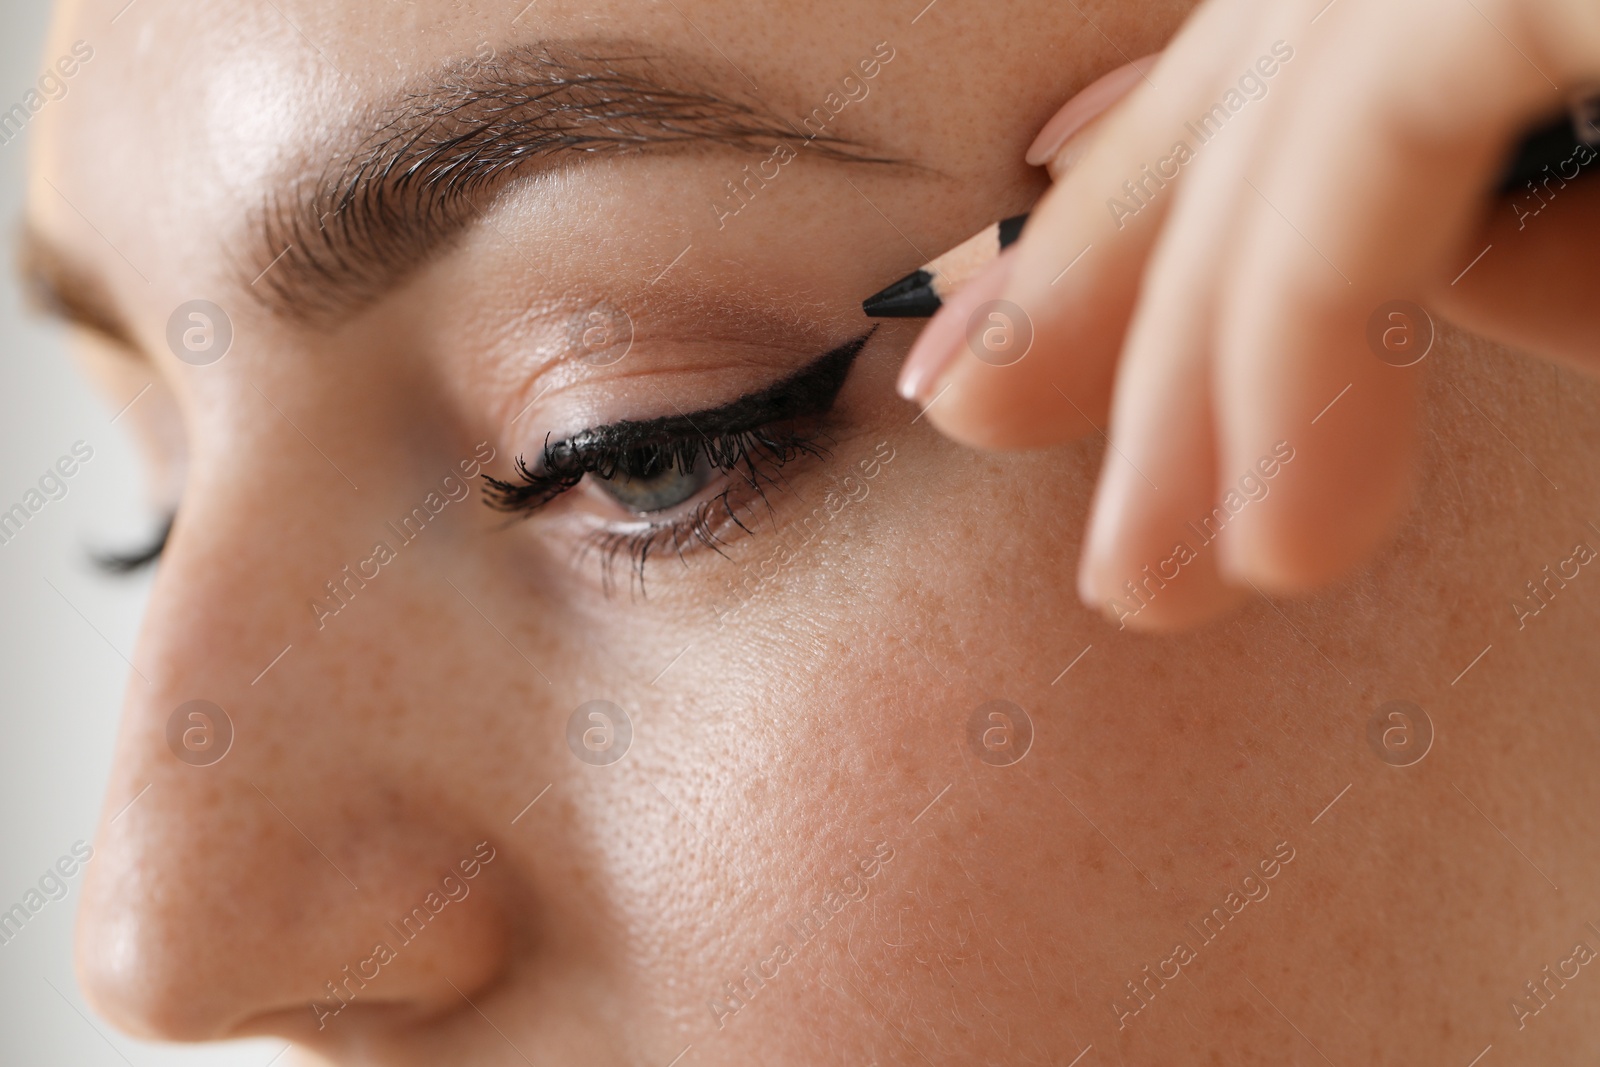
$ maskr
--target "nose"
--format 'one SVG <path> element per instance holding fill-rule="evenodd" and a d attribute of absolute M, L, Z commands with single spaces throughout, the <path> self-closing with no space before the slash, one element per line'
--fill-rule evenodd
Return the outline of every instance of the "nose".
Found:
<path fill-rule="evenodd" d="M 468 814 L 419 803 L 434 772 L 404 739 L 439 715 L 408 671 L 439 670 L 425 649 L 409 649 L 401 604 L 423 601 L 422 579 L 396 572 L 360 591 L 369 610 L 345 612 L 318 629 L 311 601 L 368 551 L 385 489 L 365 484 L 359 497 L 289 464 L 262 463 L 257 452 L 248 489 L 221 471 L 228 463 L 196 465 L 152 595 L 117 741 L 117 754 L 80 906 L 76 954 L 80 981 L 94 1007 L 120 1029 L 156 1040 L 210 1040 L 266 1031 L 309 1034 L 381 1011 L 389 1020 L 442 1013 L 494 980 L 504 964 L 508 863 L 499 863 L 494 835 Z M 294 500 L 294 513 L 261 504 L 262 499 Z"/>

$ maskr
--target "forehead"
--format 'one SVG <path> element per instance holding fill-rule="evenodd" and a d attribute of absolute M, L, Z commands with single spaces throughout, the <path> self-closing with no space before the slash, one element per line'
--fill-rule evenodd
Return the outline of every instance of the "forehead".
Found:
<path fill-rule="evenodd" d="M 381 117 L 383 105 L 441 72 L 492 60 L 508 49 L 577 40 L 614 39 L 636 55 L 656 51 L 704 62 L 705 74 L 798 113 L 808 56 L 847 56 L 851 47 L 870 49 L 869 31 L 851 17 L 801 18 L 799 8 L 684 2 L 678 5 L 540 0 L 533 4 L 335 4 L 280 0 L 217 4 L 162 0 L 111 0 L 63 8 L 49 47 L 51 57 L 81 40 L 93 53 L 36 123 L 30 214 L 35 227 L 78 259 L 102 266 L 122 304 L 169 306 L 236 281 L 241 250 L 250 248 L 248 229 L 266 201 L 329 166 L 330 146 L 347 141 L 354 125 Z"/>
<path fill-rule="evenodd" d="M 61 8 L 48 49 L 52 56 L 79 41 L 92 50 L 61 101 L 50 104 L 36 124 L 29 214 L 33 227 L 107 281 L 105 286 L 125 309 L 172 306 L 198 293 L 219 291 L 250 215 L 276 183 L 303 167 L 307 156 L 364 99 L 425 58 L 423 47 L 447 52 L 467 20 L 443 4 L 427 36 L 383 28 L 380 17 L 361 25 L 338 5 L 317 8 L 289 0 L 230 4 L 173 2 L 169 0 L 98 1 Z"/>
<path fill-rule="evenodd" d="M 811 210 L 805 230 L 847 202 L 872 213 L 897 240 L 925 247 L 982 223 L 983 202 L 1039 182 L 1019 157 L 1033 131 L 1074 87 L 1165 31 L 1182 7 L 1151 0 L 1112 8 L 1091 27 L 1048 0 L 994 0 L 983 5 L 936 4 L 910 14 L 898 3 L 822 0 L 799 4 L 742 0 L 546 0 L 501 2 L 319 3 L 312 0 L 93 0 L 60 8 L 48 55 L 65 54 L 77 40 L 94 51 L 59 99 L 33 120 L 30 224 L 118 307 L 131 332 L 159 348 L 169 310 L 197 298 L 224 301 L 242 293 L 283 244 L 262 254 L 261 220 L 268 201 L 306 198 L 306 185 L 336 164 L 353 131 L 381 124 L 385 106 L 448 72 L 495 60 L 513 50 L 600 40 L 660 63 L 688 81 L 751 100 L 793 126 L 824 107 L 845 109 L 835 127 L 881 154 L 920 165 L 868 195 L 837 181 L 835 197 Z M 901 58 L 869 88 L 876 101 L 856 106 L 847 100 L 850 76 L 881 46 Z M 705 224 L 708 197 L 678 197 L 688 225 Z M 728 175 L 702 167 L 708 191 Z M 996 46 L 973 51 L 975 38 Z"/>

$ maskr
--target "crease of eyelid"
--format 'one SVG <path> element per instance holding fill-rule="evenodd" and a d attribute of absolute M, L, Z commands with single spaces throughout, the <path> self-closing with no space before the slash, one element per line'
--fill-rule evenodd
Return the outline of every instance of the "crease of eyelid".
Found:
<path fill-rule="evenodd" d="M 27 306 L 31 311 L 88 331 L 129 355 L 137 355 L 140 350 L 109 292 L 96 274 L 74 261 L 25 219 L 19 230 L 15 252 L 15 267 Z"/>
<path fill-rule="evenodd" d="M 99 571 L 116 576 L 123 576 L 135 573 L 156 562 L 165 550 L 175 521 L 175 514 L 169 512 L 162 520 L 160 527 L 152 538 L 142 546 L 125 550 L 91 550 L 89 554 L 92 563 Z"/>
<path fill-rule="evenodd" d="M 685 77 L 697 64 L 673 55 L 673 77 L 664 75 L 662 56 L 626 53 L 625 41 L 512 46 L 492 61 L 456 60 L 427 87 L 413 87 L 364 111 L 342 136 L 352 147 L 327 151 L 334 163 L 266 201 L 258 216 L 255 256 L 237 268 L 243 280 L 256 280 L 266 262 L 283 257 L 250 291 L 280 315 L 314 323 L 374 300 L 485 209 L 484 200 L 533 163 L 565 153 L 570 160 L 711 147 L 769 153 L 779 141 L 835 162 L 915 167 L 913 163 L 873 152 L 859 142 L 825 130 L 811 137 L 786 116 L 747 94 L 716 94 Z"/>

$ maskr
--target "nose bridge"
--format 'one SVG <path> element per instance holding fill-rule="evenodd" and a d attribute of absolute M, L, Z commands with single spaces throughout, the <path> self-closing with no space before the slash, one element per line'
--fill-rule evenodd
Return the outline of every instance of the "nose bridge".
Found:
<path fill-rule="evenodd" d="M 397 541 L 386 516 L 415 493 L 373 477 L 357 492 L 304 442 L 287 435 L 274 462 L 215 454 L 196 464 L 151 597 L 125 705 L 113 772 L 83 898 L 78 943 L 80 977 L 97 1008 L 125 1029 L 155 1037 L 193 1039 L 223 1037 L 247 1018 L 276 1011 L 307 1010 L 349 966 L 369 958 L 388 921 L 405 914 L 493 841 L 462 817 L 409 809 L 394 759 L 397 725 L 410 720 L 403 676 L 407 630 L 384 611 L 387 605 L 427 595 L 426 567 L 360 577 L 376 541 Z M 459 984 L 486 980 L 499 967 L 501 917 L 491 892 L 477 892 L 473 905 L 454 907 L 385 974 L 365 1001 L 437 1002 L 456 993 L 423 978 L 443 965 Z"/>

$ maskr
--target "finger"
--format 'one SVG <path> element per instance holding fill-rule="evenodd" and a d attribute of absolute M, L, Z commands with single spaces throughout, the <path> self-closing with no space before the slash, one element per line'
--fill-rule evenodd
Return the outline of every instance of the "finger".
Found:
<path fill-rule="evenodd" d="M 1082 154 L 1068 149 L 1069 141 L 1074 149 L 1085 141 L 1084 135 L 1112 107 L 1138 86 L 1152 68 L 1161 53 L 1153 53 L 1134 60 L 1105 74 L 1077 93 L 1043 126 L 1025 155 L 1025 161 L 1034 166 L 1045 166 L 1054 180 L 1060 180 L 1070 166 Z"/>
<path fill-rule="evenodd" d="M 1139 277 L 1181 164 L 1170 157 L 1196 102 L 1210 98 L 1218 78 L 1216 53 L 1231 50 L 1228 40 L 1265 0 L 1215 0 L 1202 6 L 1131 95 L 1104 119 L 1088 152 L 1038 204 L 1018 243 L 1015 269 L 1001 296 L 1005 309 L 1033 339 L 1023 359 L 1001 365 L 962 346 L 914 351 L 913 357 L 937 360 L 943 370 L 929 379 L 926 396 L 949 389 L 928 417 L 955 439 L 984 447 L 1030 447 L 1072 439 L 1103 423 L 1108 407 L 1116 359 L 1137 294 Z M 1128 199 L 1136 179 L 1143 183 L 1144 194 Z M 1190 44 L 1174 62 L 1173 50 L 1183 41 Z M 1153 172 L 1166 159 L 1169 177 Z M 944 336 L 965 336 L 966 329 L 955 329 Z"/>
<path fill-rule="evenodd" d="M 1244 506 L 1264 507 L 1269 484 L 1260 470 L 1219 471 L 1211 396 L 1217 274 L 1195 266 L 1215 262 L 1232 237 L 1239 208 L 1237 196 L 1259 137 L 1267 91 L 1263 81 L 1256 101 L 1239 95 L 1226 126 L 1200 146 L 1172 200 L 1172 209 L 1153 251 L 1118 372 L 1112 417 L 1112 440 L 1097 489 L 1080 572 L 1080 592 L 1088 603 L 1103 603 L 1122 624 L 1148 630 L 1189 626 L 1235 603 L 1242 594 L 1222 580 L 1214 541 Z M 1284 16 L 1300 16 L 1294 5 L 1271 12 L 1270 21 L 1252 29 L 1248 41 L 1275 39 L 1263 54 L 1274 64 L 1293 60 L 1293 48 L 1274 37 Z M 1222 69 L 1250 69 L 1258 57 L 1247 50 L 1236 54 Z"/>
<path fill-rule="evenodd" d="M 1208 310 L 1201 301 L 1192 301 L 1164 316 L 1140 316 L 1134 327 L 1119 371 L 1111 418 L 1111 435 L 1096 488 L 1079 574 L 1079 597 L 1125 628 L 1160 630 L 1192 625 L 1236 600 L 1236 592 L 1221 579 L 1215 555 L 1209 546 L 1217 531 L 1208 504 L 1215 497 L 1214 439 L 1207 353 L 1202 343 L 1168 344 L 1170 336 L 1203 337 Z M 1157 290 L 1171 284 L 1156 278 Z"/>
<path fill-rule="evenodd" d="M 1494 202 L 1484 225 L 1462 247 L 1458 260 L 1463 267 L 1452 278 L 1440 278 L 1423 301 L 1428 308 L 1478 333 L 1522 349 L 1559 360 L 1592 374 L 1600 372 L 1600 336 L 1594 324 L 1595 250 L 1600 244 L 1600 150 L 1579 144 L 1535 186 Z"/>
<path fill-rule="evenodd" d="M 1292 448 L 1295 457 L 1274 485 L 1275 507 L 1246 510 L 1223 534 L 1220 559 L 1227 577 L 1286 593 L 1314 588 L 1345 572 L 1375 549 L 1408 499 L 1418 369 L 1397 369 L 1376 356 L 1364 337 L 1372 314 L 1391 299 L 1412 298 L 1450 266 L 1462 233 L 1470 231 L 1515 132 L 1554 101 L 1555 91 L 1529 55 L 1544 52 L 1531 37 L 1513 44 L 1514 19 L 1497 28 L 1486 14 L 1504 15 L 1494 4 L 1462 7 L 1436 0 L 1400 5 L 1375 0 L 1347 0 L 1319 24 L 1321 33 L 1272 110 L 1266 151 L 1244 202 L 1240 236 L 1225 264 L 1215 391 L 1223 469 L 1241 469 L 1277 448 Z M 1215 268 L 1196 262 L 1195 273 Z"/>

